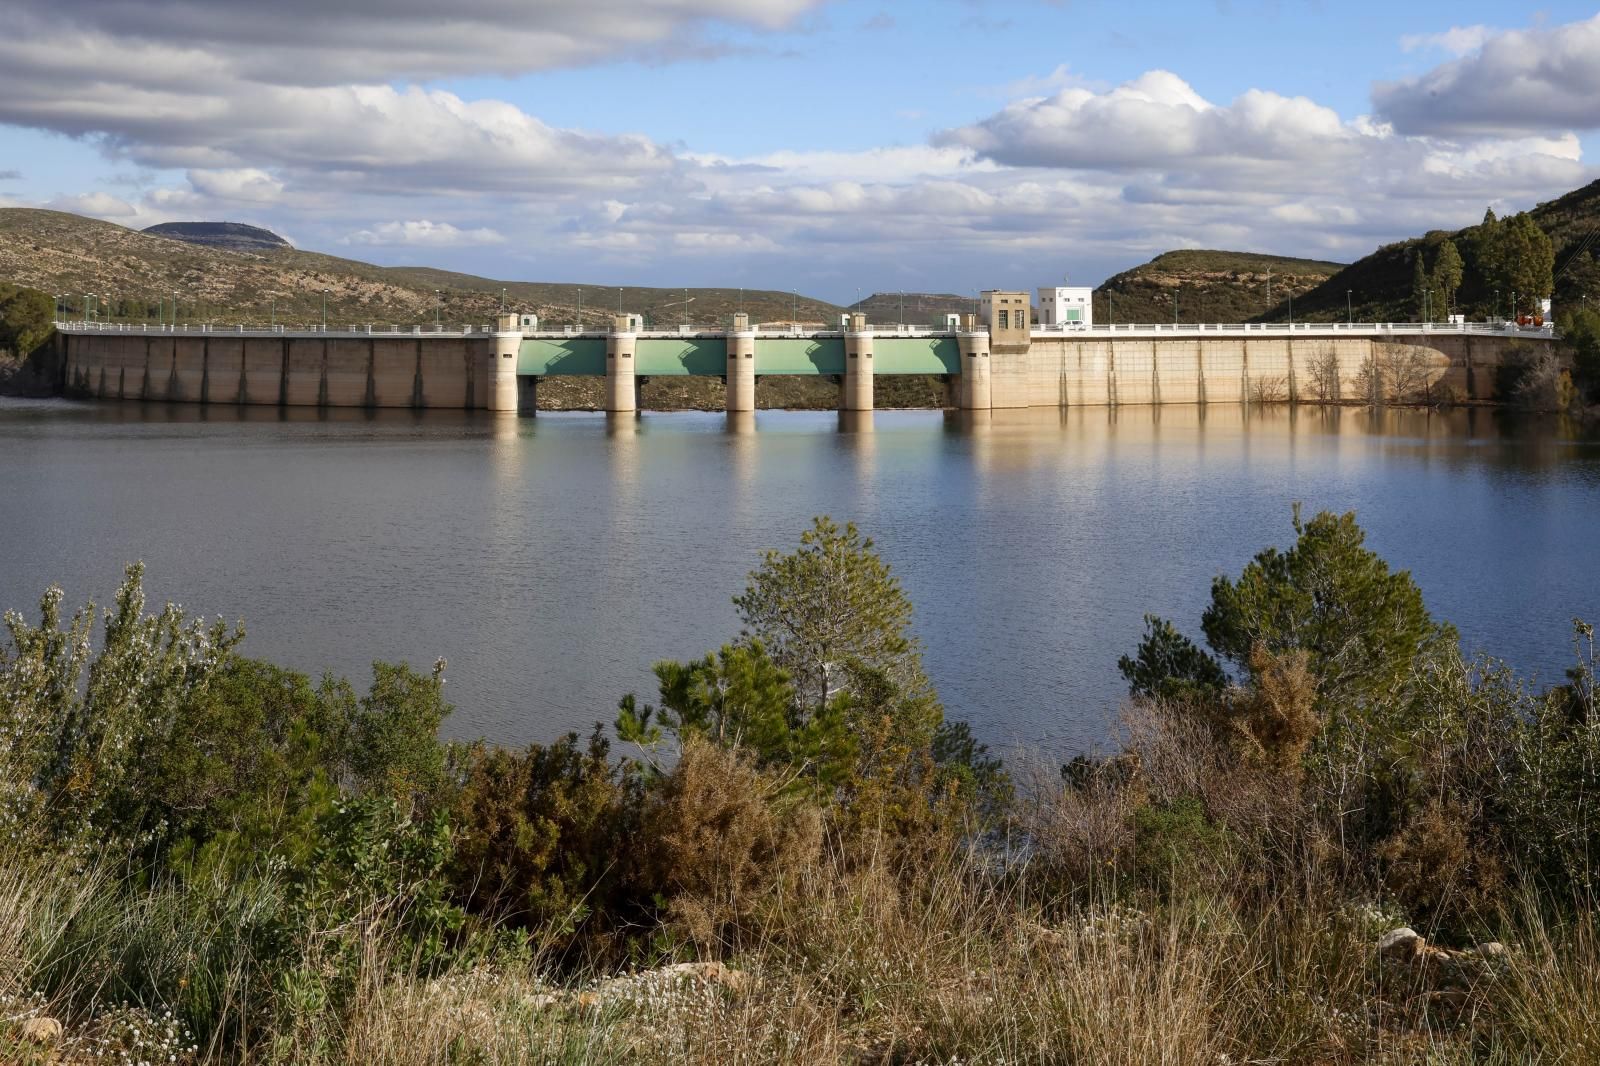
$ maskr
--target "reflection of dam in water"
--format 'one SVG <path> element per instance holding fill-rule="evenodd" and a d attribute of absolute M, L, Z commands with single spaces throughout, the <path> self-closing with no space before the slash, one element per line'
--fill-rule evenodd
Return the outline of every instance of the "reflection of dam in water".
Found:
<path fill-rule="evenodd" d="M 560 376 L 603 377 L 607 411 L 626 413 L 640 409 L 640 388 L 653 377 L 712 376 L 725 382 L 727 411 L 753 411 L 759 376 L 814 375 L 837 381 L 841 411 L 871 411 L 877 376 L 926 375 L 944 380 L 947 406 L 962 410 L 1127 405 L 1360 401 L 1493 398 L 1511 341 L 1550 343 L 1550 332 L 1473 325 L 1293 324 L 1031 327 L 1025 306 L 1009 324 L 1003 311 L 992 325 L 972 315 L 948 316 L 942 327 L 880 326 L 852 313 L 837 330 L 754 329 L 746 315 L 735 315 L 730 330 L 644 331 L 637 315 L 617 315 L 610 331 L 542 330 L 534 316 L 502 315 L 492 327 L 406 332 L 142 328 L 90 323 L 59 323 L 57 355 L 63 384 L 70 393 L 87 397 L 245 405 L 534 411 L 540 380 Z"/>

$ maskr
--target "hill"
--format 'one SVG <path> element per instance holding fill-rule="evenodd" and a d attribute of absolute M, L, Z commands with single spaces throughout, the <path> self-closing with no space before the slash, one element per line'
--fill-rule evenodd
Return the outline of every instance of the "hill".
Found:
<path fill-rule="evenodd" d="M 1109 278 L 1094 293 L 1096 323 L 1165 323 L 1177 319 L 1182 322 L 1246 322 L 1265 314 L 1283 297 L 1292 292 L 1296 300 L 1342 270 L 1342 263 L 1241 252 L 1206 250 L 1178 250 L 1159 255 L 1149 262 Z"/>
<path fill-rule="evenodd" d="M 1296 296 L 1295 315 L 1309 320 L 1342 318 L 1346 313 L 1347 293 L 1355 318 L 1373 321 L 1411 320 L 1420 314 L 1412 294 L 1415 256 L 1420 253 L 1431 271 L 1445 242 L 1452 241 L 1463 260 L 1464 275 L 1455 308 L 1474 320 L 1506 314 L 1510 296 L 1485 278 L 1479 252 L 1482 224 L 1453 231 L 1439 230 L 1382 247 L 1354 263 L 1305 296 Z M 1581 303 L 1586 294 L 1590 301 L 1600 301 L 1600 180 L 1532 208 L 1528 215 L 1551 239 L 1555 252 L 1555 289 L 1553 301 L 1557 313 Z"/>
<path fill-rule="evenodd" d="M 173 222 L 148 227 L 141 232 L 194 244 L 236 251 L 266 251 L 291 247 L 288 241 L 269 230 L 240 223 L 220 222 Z"/>
<path fill-rule="evenodd" d="M 393 268 L 277 245 L 246 251 L 175 239 L 62 212 L 15 208 L 0 210 L 0 279 L 48 292 L 69 294 L 66 304 L 74 316 L 84 313 L 84 293 L 94 293 L 102 319 L 139 322 L 169 316 L 175 292 L 179 321 L 193 323 L 278 322 L 284 324 L 321 322 L 324 289 L 329 323 L 392 323 L 407 324 L 484 322 L 501 306 L 503 289 L 507 306 L 557 326 L 579 323 L 591 328 L 605 325 L 619 304 L 618 288 L 507 281 L 418 267 Z M 619 292 L 622 309 L 644 314 L 651 325 L 671 325 L 683 320 L 686 297 L 690 323 L 723 326 L 740 307 L 758 321 L 836 322 L 842 307 L 780 291 L 723 288 L 676 289 L 625 287 Z"/>
<path fill-rule="evenodd" d="M 870 322 L 886 324 L 901 323 L 916 325 L 942 325 L 947 314 L 959 314 L 976 313 L 975 296 L 944 293 L 891 292 L 873 294 L 849 306 L 847 310 L 865 312 Z"/>

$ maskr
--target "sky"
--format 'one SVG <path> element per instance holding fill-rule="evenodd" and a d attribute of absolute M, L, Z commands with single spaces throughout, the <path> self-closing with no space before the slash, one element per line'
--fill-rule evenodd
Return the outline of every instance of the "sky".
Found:
<path fill-rule="evenodd" d="M 169 220 L 229 220 L 267 226 L 303 248 L 391 265 L 428 265 L 513 280 L 791 289 L 840 302 L 881 290 L 956 292 L 1097 281 L 1172 248 L 1221 248 L 1350 261 L 1389 241 L 1527 208 L 1600 177 L 1600 8 L 1597 4 L 1227 0 L 1159 4 L 1128 0 L 9 0 L 0 51 L 0 206 L 54 207 L 138 228 Z"/>

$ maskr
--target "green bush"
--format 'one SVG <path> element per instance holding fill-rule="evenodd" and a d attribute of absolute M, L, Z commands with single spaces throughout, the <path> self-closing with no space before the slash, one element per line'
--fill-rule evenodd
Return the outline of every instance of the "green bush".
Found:
<path fill-rule="evenodd" d="M 470 912 L 526 930 L 537 944 L 560 952 L 584 939 L 589 947 L 641 908 L 636 891 L 642 788 L 637 772 L 610 762 L 608 743 L 598 729 L 584 748 L 574 733 L 550 745 L 533 745 L 520 752 L 477 744 L 463 754 L 463 781 L 452 810 L 456 846 L 450 870 L 453 898 Z"/>
<path fill-rule="evenodd" d="M 26 358 L 49 339 L 54 331 L 54 307 L 51 295 L 39 291 L 0 282 L 0 352 L 8 352 L 19 358 Z"/>

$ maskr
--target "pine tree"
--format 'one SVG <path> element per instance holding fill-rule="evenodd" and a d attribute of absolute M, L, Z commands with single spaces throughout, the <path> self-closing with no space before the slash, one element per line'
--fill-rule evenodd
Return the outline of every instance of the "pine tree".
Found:
<path fill-rule="evenodd" d="M 1434 287 L 1438 293 L 1441 303 L 1447 310 L 1453 308 L 1455 295 L 1462 283 L 1464 271 L 1463 261 L 1454 242 L 1446 239 L 1441 248 L 1433 271 Z"/>
<path fill-rule="evenodd" d="M 1412 298 L 1416 309 L 1417 320 L 1422 320 L 1427 310 L 1428 301 L 1426 295 L 1429 284 L 1420 248 L 1414 255 L 1413 260 L 1414 269 Z"/>
<path fill-rule="evenodd" d="M 1502 253 L 1500 264 L 1500 287 L 1515 294 L 1517 305 L 1513 310 L 1514 315 L 1524 307 L 1536 307 L 1539 300 L 1550 295 L 1553 288 L 1554 250 L 1551 240 L 1525 211 L 1509 219 L 1503 224 Z"/>

